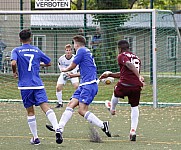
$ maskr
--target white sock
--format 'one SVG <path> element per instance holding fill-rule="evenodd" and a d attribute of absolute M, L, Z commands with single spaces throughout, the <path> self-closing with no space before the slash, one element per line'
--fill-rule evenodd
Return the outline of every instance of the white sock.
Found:
<path fill-rule="evenodd" d="M 109 109 L 114 110 L 116 109 L 116 105 L 117 105 L 119 100 L 118 99 L 118 98 L 114 96 L 114 95 L 113 93 L 111 100 L 111 108 Z"/>
<path fill-rule="evenodd" d="M 46 113 L 46 115 L 48 119 L 52 125 L 55 130 L 57 130 L 59 128 L 57 119 L 55 114 L 53 110 L 51 109 L 49 109 Z"/>
<path fill-rule="evenodd" d="M 134 129 L 136 131 L 137 130 L 139 115 L 139 110 L 138 106 L 134 107 L 131 107 L 131 129 Z"/>
<path fill-rule="evenodd" d="M 66 107 L 65 111 L 63 113 L 59 122 L 59 126 L 62 133 L 63 131 L 65 126 L 68 121 L 69 121 L 73 114 L 73 109 L 69 107 Z"/>
<path fill-rule="evenodd" d="M 101 128 L 103 128 L 104 127 L 103 122 L 104 121 L 102 121 L 98 118 L 92 113 L 88 111 L 87 111 L 84 116 L 85 119 L 89 121 L 89 123 L 91 123 Z"/>
<path fill-rule="evenodd" d="M 63 100 L 62 99 L 62 91 L 58 92 L 56 92 L 56 94 L 58 101 L 59 104 L 62 104 Z"/>
<path fill-rule="evenodd" d="M 37 129 L 37 127 L 35 115 L 33 116 L 27 116 L 27 119 L 30 130 L 33 135 L 34 139 L 38 138 Z"/>

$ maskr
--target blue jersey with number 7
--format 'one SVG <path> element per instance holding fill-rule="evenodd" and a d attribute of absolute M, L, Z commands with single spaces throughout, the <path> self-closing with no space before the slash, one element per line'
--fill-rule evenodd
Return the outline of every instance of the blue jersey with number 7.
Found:
<path fill-rule="evenodd" d="M 18 89 L 40 89 L 44 88 L 43 82 L 42 81 L 39 75 L 40 67 L 40 62 L 44 62 L 46 64 L 50 63 L 51 59 L 47 56 L 38 48 L 29 44 L 23 44 L 22 46 L 14 48 L 11 53 L 11 60 L 15 60 L 17 61 L 18 73 L 18 79 L 19 77 L 18 85 Z"/>

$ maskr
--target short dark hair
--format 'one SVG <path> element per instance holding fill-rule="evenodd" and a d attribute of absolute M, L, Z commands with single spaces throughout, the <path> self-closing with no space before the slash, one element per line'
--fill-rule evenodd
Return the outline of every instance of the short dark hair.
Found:
<path fill-rule="evenodd" d="M 120 40 L 118 43 L 118 48 L 123 49 L 121 50 L 125 50 L 129 49 L 129 43 L 125 40 Z"/>
<path fill-rule="evenodd" d="M 77 35 L 73 37 L 73 39 L 75 42 L 79 42 L 80 44 L 85 46 L 86 45 L 86 41 L 85 37 L 80 35 Z"/>
<path fill-rule="evenodd" d="M 31 37 L 31 33 L 32 34 L 30 29 L 23 29 L 25 30 L 21 30 L 19 34 L 20 39 L 24 41 L 26 41 Z"/>

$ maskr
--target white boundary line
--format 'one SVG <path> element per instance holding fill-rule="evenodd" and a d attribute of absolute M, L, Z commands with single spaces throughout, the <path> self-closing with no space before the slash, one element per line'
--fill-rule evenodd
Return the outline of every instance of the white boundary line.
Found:
<path fill-rule="evenodd" d="M 181 103 L 167 103 L 163 102 L 165 103 L 161 102 L 158 102 L 158 105 L 161 106 L 181 106 Z M 13 102 L 11 103 L 16 102 L 22 102 L 22 100 L 18 99 L 0 99 L 0 102 Z M 140 105 L 145 106 L 153 106 L 153 102 L 140 102 Z M 92 104 L 103 104 L 106 102 L 104 101 L 93 101 Z M 120 102 L 117 104 L 124 105 L 130 105 L 126 102 Z M 57 103 L 57 100 L 49 100 L 49 103 Z M 70 101 L 67 100 L 62 102 L 67 103 Z"/>

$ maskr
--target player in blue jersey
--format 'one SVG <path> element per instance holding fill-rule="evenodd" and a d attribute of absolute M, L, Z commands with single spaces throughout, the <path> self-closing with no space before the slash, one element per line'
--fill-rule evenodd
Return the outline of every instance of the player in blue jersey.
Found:
<path fill-rule="evenodd" d="M 38 48 L 34 46 L 30 45 L 31 41 L 31 31 L 28 29 L 24 29 L 19 33 L 20 41 L 21 43 L 22 41 L 22 46 L 14 48 L 12 51 L 11 56 L 11 63 L 13 72 L 13 76 L 19 80 L 18 83 L 18 89 L 20 89 L 21 95 L 23 102 L 25 109 L 26 107 L 27 113 L 27 121 L 31 132 L 33 136 L 33 137 L 30 141 L 31 144 L 38 145 L 40 144 L 40 141 L 38 137 L 37 129 L 37 125 L 35 116 L 34 105 L 36 106 L 40 106 L 43 111 L 46 115 L 48 119 L 51 123 L 55 129 L 56 133 L 56 141 L 59 145 L 62 141 L 62 139 L 61 134 L 56 116 L 53 110 L 49 107 L 48 103 L 48 99 L 44 87 L 43 83 L 39 75 L 40 67 L 40 65 L 45 67 L 51 65 L 51 59 L 47 56 Z"/>
<path fill-rule="evenodd" d="M 72 96 L 71 100 L 68 104 L 60 120 L 59 125 L 61 131 L 62 133 L 66 124 L 72 116 L 73 114 L 74 108 L 78 106 L 78 113 L 91 123 L 101 128 L 109 138 L 111 135 L 109 131 L 109 125 L 108 121 L 103 122 L 91 112 L 87 110 L 90 104 L 91 104 L 94 98 L 98 91 L 97 78 L 97 71 L 93 56 L 89 49 L 85 47 L 86 41 L 84 37 L 80 35 L 76 35 L 73 39 L 74 43 L 74 47 L 76 51 L 76 54 L 72 63 L 66 68 L 61 69 L 62 72 L 65 72 L 73 70 L 77 65 L 79 65 L 80 73 L 80 78 L 81 78 L 79 86 Z M 49 130 L 54 131 L 54 130 L 51 125 L 46 125 L 46 126 Z"/>

